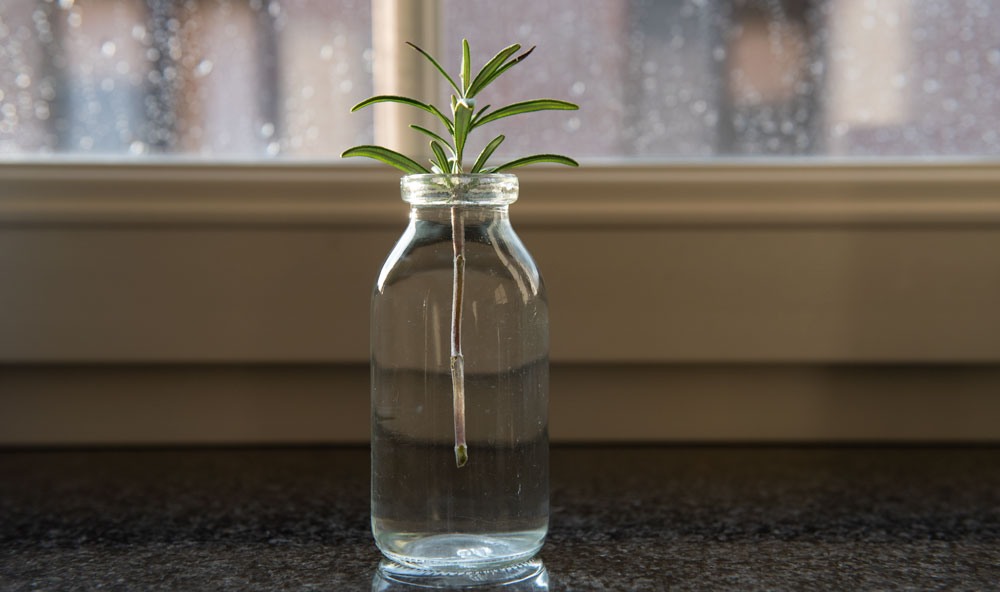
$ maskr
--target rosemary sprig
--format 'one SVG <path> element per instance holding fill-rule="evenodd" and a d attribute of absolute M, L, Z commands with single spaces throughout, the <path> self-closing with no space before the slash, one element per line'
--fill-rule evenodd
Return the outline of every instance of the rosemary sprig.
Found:
<path fill-rule="evenodd" d="M 352 112 L 376 103 L 391 102 L 409 105 L 433 114 L 442 123 L 451 141 L 431 130 L 415 125 L 409 127 L 429 137 L 432 154 L 430 170 L 412 158 L 388 148 L 370 145 L 356 146 L 345 151 L 341 157 L 362 156 L 378 160 L 411 174 L 463 175 L 464 154 L 469 134 L 476 129 L 505 117 L 543 110 L 577 110 L 578 106 L 570 102 L 554 99 L 539 99 L 515 103 L 491 111 L 488 104 L 476 111 L 476 96 L 506 71 L 526 59 L 533 51 L 533 47 L 513 58 L 522 47 L 516 43 L 501 50 L 472 77 L 469 42 L 463 39 L 460 72 L 457 83 L 432 55 L 412 43 L 406 43 L 430 61 L 455 91 L 450 100 L 451 118 L 434 105 L 412 98 L 394 95 L 380 95 L 368 98 L 353 107 Z M 464 357 L 462 349 L 462 311 L 464 303 L 465 251 L 464 246 L 464 214 L 460 207 L 451 206 L 451 219 L 453 250 L 453 281 L 450 362 L 452 382 L 456 466 L 463 467 L 469 459 L 465 425 L 465 396 Z M 499 134 L 485 146 L 470 169 L 470 173 L 501 173 L 517 167 L 544 162 L 578 166 L 577 162 L 569 157 L 553 154 L 536 154 L 488 167 L 487 162 L 506 137 Z"/>

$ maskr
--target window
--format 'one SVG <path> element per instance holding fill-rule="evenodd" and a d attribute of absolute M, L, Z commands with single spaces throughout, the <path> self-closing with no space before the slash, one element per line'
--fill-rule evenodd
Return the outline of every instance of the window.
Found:
<path fill-rule="evenodd" d="M 538 46 L 538 53 L 492 87 L 494 104 L 546 95 L 575 100 L 581 112 L 539 113 L 498 121 L 506 157 L 549 149 L 580 158 L 588 167 L 521 168 L 522 196 L 512 213 L 516 227 L 542 268 L 552 301 L 553 394 L 600 421 L 562 437 L 690 437 L 895 437 L 996 435 L 995 423 L 969 431 L 977 418 L 994 418 L 995 374 L 948 374 L 929 382 L 915 364 L 1000 363 L 1000 8 L 995 0 L 32 0 L 0 0 L 0 365 L 36 365 L 37 399 L 0 381 L 0 412 L 21 441 L 136 442 L 163 439 L 162 405 L 171 404 L 185 437 L 218 442 L 217 426 L 241 417 L 250 431 L 277 420 L 276 438 L 364 438 L 369 285 L 406 218 L 397 187 L 399 171 L 337 156 L 354 143 L 405 141 L 426 148 L 425 138 L 406 128 L 416 110 L 395 114 L 387 104 L 348 114 L 357 101 L 398 84 L 447 97 L 434 72 L 401 41 L 415 40 L 455 68 L 460 39 L 469 36 L 478 61 L 512 41 Z M 740 431 L 739 418 L 770 416 L 770 409 L 795 411 L 778 431 Z M 252 364 L 278 364 L 264 373 L 274 398 L 253 415 Z M 312 364 L 336 367 L 344 397 L 332 403 Z M 134 405 L 145 422 L 104 430 L 124 405 Z M 908 367 L 898 392 L 869 364 Z M 202 364 L 227 365 L 228 387 L 202 373 Z M 840 380 L 839 365 L 866 364 L 855 382 Z M 118 380 L 122 367 L 152 364 L 156 371 L 131 373 L 136 383 Z M 623 409 L 653 409 L 645 429 Z M 63 373 L 37 364 L 92 366 Z M 91 369 L 119 386 L 85 380 Z M 289 374 L 299 374 L 304 390 L 287 387 Z M 723 413 L 733 401 L 755 413 Z M 269 409 L 298 410 L 296 422 Z M 85 414 L 79 402 L 104 401 Z M 80 431 L 50 435 L 58 424 Z"/>
<path fill-rule="evenodd" d="M 0 7 L 0 154 L 26 156 L 41 154 L 139 156 L 170 154 L 204 158 L 328 157 L 349 145 L 371 140 L 371 113 L 345 117 L 356 97 L 371 93 L 371 33 L 369 0 L 304 1 L 220 0 L 11 0 Z"/>
<path fill-rule="evenodd" d="M 992 157 L 1000 156 L 1000 7 L 987 0 L 698 0 L 510 0 L 500 3 L 442 0 L 411 5 L 407 10 L 437 8 L 425 44 L 456 65 L 461 37 L 470 37 L 479 61 L 512 40 L 539 47 L 539 54 L 493 88 L 497 103 L 539 96 L 567 97 L 582 104 L 578 114 L 536 114 L 504 121 L 508 155 L 542 148 L 597 160 L 647 162 L 738 156 L 887 157 L 915 156 Z M 21 158 L 48 154 L 133 156 L 174 155 L 214 159 L 334 159 L 344 147 L 372 140 L 374 109 L 348 116 L 351 104 L 373 93 L 372 68 L 389 66 L 394 60 L 373 55 L 371 0 L 10 0 L 0 8 L 0 154 Z M 390 35 L 382 22 L 373 34 Z"/>

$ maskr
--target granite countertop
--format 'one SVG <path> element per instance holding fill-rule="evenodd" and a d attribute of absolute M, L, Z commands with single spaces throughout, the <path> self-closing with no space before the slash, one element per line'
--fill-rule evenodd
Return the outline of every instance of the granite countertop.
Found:
<path fill-rule="evenodd" d="M 953 589 L 1000 589 L 1000 448 L 556 447 L 552 453 L 552 527 L 543 554 L 550 590 Z M 0 590 L 371 590 L 379 555 L 370 537 L 368 517 L 368 450 L 361 448 L 319 449 L 226 449 L 0 452 Z M 526 590 L 547 589 L 537 580 Z"/>

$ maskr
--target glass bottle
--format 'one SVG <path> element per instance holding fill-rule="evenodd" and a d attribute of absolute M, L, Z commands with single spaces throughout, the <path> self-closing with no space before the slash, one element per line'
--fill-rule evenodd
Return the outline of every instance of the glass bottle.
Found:
<path fill-rule="evenodd" d="M 385 262 L 373 291 L 371 324 L 372 484 L 372 528 L 376 543 L 386 557 L 406 568 L 439 573 L 494 570 L 533 558 L 543 544 L 548 524 L 548 309 L 544 286 L 535 264 L 510 224 L 507 207 L 517 199 L 518 177 L 508 174 L 410 175 L 401 179 L 402 197 L 411 205 L 410 223 Z"/>

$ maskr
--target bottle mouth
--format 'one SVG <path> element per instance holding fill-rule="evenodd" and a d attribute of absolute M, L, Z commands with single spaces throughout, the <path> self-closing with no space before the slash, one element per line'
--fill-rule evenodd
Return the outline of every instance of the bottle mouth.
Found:
<path fill-rule="evenodd" d="M 503 173 L 492 173 L 488 174 L 454 174 L 450 175 L 432 174 L 406 175 L 401 180 L 401 192 L 403 200 L 413 205 L 482 206 L 499 206 L 511 204 L 518 198 L 518 179 L 516 175 Z"/>

